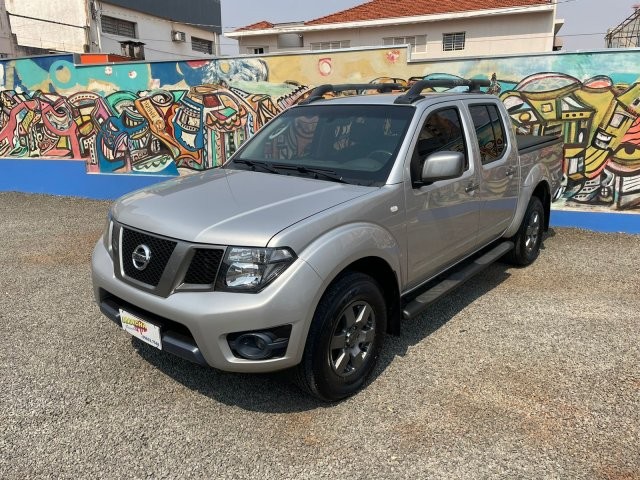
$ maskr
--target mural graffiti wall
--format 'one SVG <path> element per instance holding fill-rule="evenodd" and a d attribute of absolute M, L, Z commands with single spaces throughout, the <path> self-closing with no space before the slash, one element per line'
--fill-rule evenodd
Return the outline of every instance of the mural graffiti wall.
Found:
<path fill-rule="evenodd" d="M 304 98 L 313 86 L 325 83 L 397 82 L 408 85 L 420 77 L 443 75 L 492 78 L 491 93 L 499 95 L 509 109 L 517 133 L 562 135 L 565 142 L 565 200 L 568 205 L 640 210 L 640 69 L 638 61 L 640 51 L 563 54 L 436 62 L 410 62 L 405 48 L 397 48 L 197 61 L 76 66 L 71 56 L 52 56 L 0 61 L 0 158 L 22 158 L 69 159 L 85 162 L 88 173 L 123 173 L 175 175 L 212 168 L 224 162 L 239 146 L 273 116 Z"/>
<path fill-rule="evenodd" d="M 153 64 L 120 64 L 87 68 L 74 65 L 71 58 L 43 58 L 4 62 L 1 72 L 3 89 L 0 93 L 0 157 L 25 158 L 70 159 L 86 162 L 88 173 L 146 173 L 176 175 L 179 170 L 204 170 L 221 164 L 249 137 L 277 113 L 295 103 L 307 92 L 308 88 L 290 84 L 274 85 L 267 82 L 267 66 L 263 61 L 249 59 L 225 63 L 224 69 L 219 62 L 180 62 Z"/>

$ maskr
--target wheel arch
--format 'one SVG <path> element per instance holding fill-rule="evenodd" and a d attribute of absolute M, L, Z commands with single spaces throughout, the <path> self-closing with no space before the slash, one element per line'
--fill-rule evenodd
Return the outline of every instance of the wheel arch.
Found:
<path fill-rule="evenodd" d="M 322 292 L 314 303 L 316 307 L 321 298 L 338 277 L 349 271 L 363 272 L 373 278 L 380 286 L 387 305 L 388 332 L 396 334 L 399 330 L 400 312 L 400 298 L 399 293 L 402 280 L 402 251 L 395 237 L 387 230 L 378 225 L 365 222 L 343 225 L 322 235 L 300 253 L 300 258 L 307 262 L 323 280 Z"/>
<path fill-rule="evenodd" d="M 359 272 L 368 275 L 376 281 L 382 290 L 387 312 L 387 333 L 395 335 L 399 335 L 400 331 L 401 314 L 400 305 L 400 296 L 397 275 L 388 263 L 383 258 L 372 256 L 368 256 L 355 261 L 348 265 L 331 283 L 333 283 L 338 277 L 346 272 Z"/>
<path fill-rule="evenodd" d="M 551 199 L 549 183 L 546 179 L 542 178 L 535 183 L 527 181 L 520 194 L 515 214 L 510 225 L 502 236 L 506 238 L 509 238 L 516 234 L 520 226 L 525 214 L 531 198 L 535 196 L 541 200 L 544 210 L 544 230 L 547 231 L 549 226 L 550 211 Z"/>
<path fill-rule="evenodd" d="M 544 210 L 544 230 L 548 232 L 550 221 L 551 199 L 550 190 L 550 186 L 546 180 L 543 180 L 538 183 L 532 194 L 532 198 L 534 196 L 539 198 L 543 206 Z"/>

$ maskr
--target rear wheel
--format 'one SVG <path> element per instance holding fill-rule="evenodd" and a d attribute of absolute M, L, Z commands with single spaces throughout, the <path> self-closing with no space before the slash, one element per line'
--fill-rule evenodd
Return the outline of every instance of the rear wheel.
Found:
<path fill-rule="evenodd" d="M 324 401 L 337 401 L 355 393 L 363 386 L 375 365 L 381 349 L 386 329 L 386 313 L 385 302 L 380 288 L 374 279 L 364 274 L 356 272 L 348 272 L 340 277 L 328 288 L 317 307 L 307 339 L 302 361 L 296 368 L 296 383 L 312 395 Z"/>
<path fill-rule="evenodd" d="M 538 197 L 532 197 L 529 203 L 524 217 L 517 233 L 511 240 L 514 241 L 515 247 L 509 254 L 507 258 L 510 263 L 519 266 L 526 266 L 534 262 L 538 256 L 544 230 L 545 219 L 544 218 L 544 209 L 542 203 Z"/>

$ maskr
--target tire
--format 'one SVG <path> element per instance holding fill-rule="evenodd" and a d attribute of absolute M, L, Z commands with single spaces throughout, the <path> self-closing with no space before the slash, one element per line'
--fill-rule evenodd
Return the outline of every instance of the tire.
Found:
<path fill-rule="evenodd" d="M 387 324 L 385 300 L 376 281 L 367 275 L 356 272 L 346 272 L 337 278 L 326 291 L 318 305 L 308 334 L 302 361 L 294 370 L 294 380 L 304 391 L 321 400 L 331 402 L 346 398 L 360 390 L 373 370 L 382 347 Z"/>
<path fill-rule="evenodd" d="M 507 261 L 514 265 L 522 267 L 529 265 L 537 259 L 542 241 L 542 237 L 544 232 L 545 216 L 543 205 L 538 197 L 532 197 L 529 202 L 527 209 L 521 224 L 515 236 L 510 239 L 515 243 L 515 248 L 507 255 Z"/>

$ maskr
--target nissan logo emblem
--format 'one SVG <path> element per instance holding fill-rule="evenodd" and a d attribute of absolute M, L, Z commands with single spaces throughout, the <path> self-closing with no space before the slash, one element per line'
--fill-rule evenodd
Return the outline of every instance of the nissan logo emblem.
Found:
<path fill-rule="evenodd" d="M 133 265 L 137 270 L 142 271 L 147 267 L 151 259 L 151 251 L 149 247 L 144 244 L 139 244 L 134 250 L 132 254 L 132 261 Z"/>

